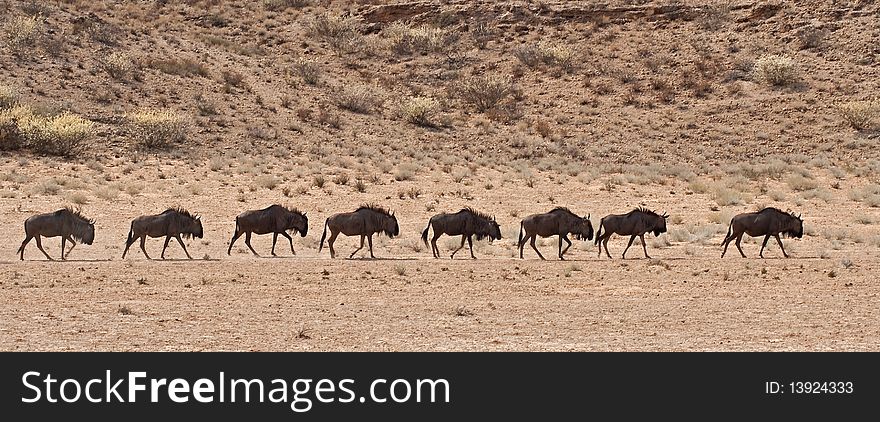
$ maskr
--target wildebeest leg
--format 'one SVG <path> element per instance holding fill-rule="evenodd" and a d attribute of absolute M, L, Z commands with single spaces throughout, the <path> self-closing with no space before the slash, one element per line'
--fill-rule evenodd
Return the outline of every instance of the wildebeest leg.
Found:
<path fill-rule="evenodd" d="M 251 251 L 254 255 L 259 256 L 259 255 L 252 247 L 250 242 L 252 233 L 250 232 L 246 232 L 245 235 L 245 241 L 246 245 Z M 273 243 L 273 252 L 274 250 L 274 241 Z"/>
<path fill-rule="evenodd" d="M 788 258 L 789 257 L 785 251 L 782 243 L 780 238 L 778 234 L 775 234 L 774 236 L 780 247 L 783 253 L 784 257 Z"/>
<path fill-rule="evenodd" d="M 746 258 L 746 256 L 742 250 L 741 247 L 741 242 L 743 235 L 743 233 L 740 233 L 736 239 L 735 244 L 735 245 L 741 254 L 742 258 Z"/>
<path fill-rule="evenodd" d="M 636 236 L 637 235 L 631 235 L 631 237 L 629 241 L 627 246 L 623 252 L 623 259 L 625 259 L 625 255 L 627 251 L 633 242 Z M 606 248 L 606 253 L 607 251 L 607 246 Z"/>
<path fill-rule="evenodd" d="M 537 249 L 535 244 L 536 240 L 537 234 L 533 234 L 531 237 L 529 244 L 542 260 L 545 260 L 545 258 L 538 249 Z"/>
<path fill-rule="evenodd" d="M 278 233 L 273 233 L 273 241 L 272 245 L 271 254 L 273 256 L 277 256 L 274 252 L 277 240 Z"/>
<path fill-rule="evenodd" d="M 231 253 L 231 249 L 233 246 L 235 242 L 240 237 L 242 233 L 236 230 L 236 231 L 233 235 L 232 239 L 231 239 L 227 254 L 230 255 Z"/>
<path fill-rule="evenodd" d="M 25 240 L 23 241 L 21 246 L 19 250 L 20 254 L 20 260 L 24 260 L 23 255 L 24 257 L 24 250 L 26 246 L 33 237 L 29 235 L 27 235 Z"/>
<path fill-rule="evenodd" d="M 170 241 L 171 237 L 172 236 L 168 235 L 165 240 L 161 255 L 161 259 L 165 259 L 164 254 Z"/>
<path fill-rule="evenodd" d="M 72 238 L 68 236 L 68 240 L 71 244 L 71 248 L 67 251 L 66 256 L 67 254 L 68 258 L 74 248 L 77 244 Z"/>
<path fill-rule="evenodd" d="M 361 235 L 360 241 L 360 245 L 356 250 L 352 252 L 349 258 L 349 259 L 353 258 L 353 257 L 358 251 L 362 249 L 364 245 L 365 235 Z"/>
<path fill-rule="evenodd" d="M 437 241 L 442 234 L 435 231 L 431 241 L 432 253 L 435 258 L 440 258 L 440 254 L 439 249 L 437 245 Z"/>
<path fill-rule="evenodd" d="M 328 245 L 331 255 L 331 259 L 336 257 L 335 256 L 335 251 L 333 247 L 333 245 L 338 235 L 338 232 L 335 232 L 331 230 L 331 235 L 329 239 L 328 240 Z"/>
<path fill-rule="evenodd" d="M 759 255 L 762 259 L 763 257 L 763 252 L 770 237 L 770 234 L 766 234 L 764 239 L 762 243 L 762 246 Z"/>
<path fill-rule="evenodd" d="M 41 244 L 41 237 L 38 235 L 36 235 L 35 238 L 36 243 L 39 250 L 45 255 L 47 259 L 52 260 L 54 260 L 43 248 Z"/>
<path fill-rule="evenodd" d="M 468 235 L 467 238 L 468 243 L 471 257 L 473 258 L 471 259 L 476 259 L 473 252 L 473 247 L 472 236 Z"/>
<path fill-rule="evenodd" d="M 373 253 L 372 234 L 371 234 L 367 236 L 368 243 L 370 255 L 371 258 L 375 259 L 375 257 Z"/>
<path fill-rule="evenodd" d="M 181 238 L 179 234 L 176 236 L 175 236 L 179 244 L 180 244 L 184 251 L 186 255 L 189 259 L 193 259 L 192 258 L 188 252 L 184 243 Z"/>
<path fill-rule="evenodd" d="M 725 255 L 730 242 L 730 241 L 734 240 L 733 239 L 732 235 L 731 237 L 727 237 L 723 242 L 723 247 L 724 245 L 723 251 L 721 257 L 722 259 Z"/>
<path fill-rule="evenodd" d="M 643 233 L 640 237 L 643 248 L 644 253 L 646 258 L 650 258 L 650 257 L 647 252 L 646 245 L 644 238 L 644 234 Z"/>
<path fill-rule="evenodd" d="M 564 260 L 563 256 L 569 249 L 572 245 L 572 242 L 568 239 L 566 235 L 563 235 L 561 239 L 562 240 L 564 240 L 567 244 L 566 248 L 560 252 L 560 260 Z"/>
<path fill-rule="evenodd" d="M 151 259 L 147 253 L 145 246 L 146 235 L 144 235 L 140 237 L 140 247 L 144 254 L 147 259 Z"/>
<path fill-rule="evenodd" d="M 61 259 L 64 260 L 64 254 L 65 256 L 64 249 L 64 241 L 66 238 L 69 243 L 70 241 L 70 249 L 67 250 L 67 256 L 70 256 L 70 254 L 76 246 L 76 242 L 74 242 L 72 238 L 68 235 L 61 238 Z"/>
<path fill-rule="evenodd" d="M 464 235 L 462 235 L 461 242 L 460 246 L 454 251 L 452 253 L 450 257 L 452 259 L 454 259 L 454 255 L 461 249 L 463 248 L 466 240 L 466 236 Z"/>
<path fill-rule="evenodd" d="M 529 236 L 528 235 L 524 238 L 520 239 L 519 246 L 518 244 L 520 254 L 520 258 L 523 259 L 523 250 L 527 240 Z"/>
<path fill-rule="evenodd" d="M 603 243 L 606 254 L 606 256 L 610 259 L 612 258 L 608 250 L 607 245 L 607 244 L 610 239 L 610 235 L 606 237 L 605 237 L 604 241 L 601 243 Z M 600 257 L 601 255 L 601 248 L 600 250 Z"/>
<path fill-rule="evenodd" d="M 292 237 L 288 234 L 285 232 L 280 233 L 289 240 L 290 245 L 292 254 L 294 255 L 296 254 L 292 243 Z"/>

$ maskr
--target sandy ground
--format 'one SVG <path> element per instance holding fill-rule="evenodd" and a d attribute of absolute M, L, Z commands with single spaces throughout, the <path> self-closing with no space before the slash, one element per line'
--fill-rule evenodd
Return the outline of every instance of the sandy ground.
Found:
<path fill-rule="evenodd" d="M 2 199 L 2 242 L 0 268 L 0 350 L 745 350 L 876 350 L 880 339 L 877 273 L 880 262 L 876 245 L 844 239 L 833 244 L 822 231 L 829 225 L 876 235 L 876 226 L 853 223 L 855 214 L 877 215 L 876 210 L 846 199 L 847 182 L 830 202 L 808 201 L 804 206 L 807 236 L 800 240 L 784 240 L 792 258 L 784 260 L 775 244 L 769 244 L 764 261 L 756 258 L 760 245 L 751 240 L 743 245 L 750 259 L 740 259 L 734 250 L 719 260 L 722 231 L 703 241 L 648 242 L 653 259 L 643 259 L 641 248 L 633 246 L 626 261 L 618 259 L 626 240 L 615 236 L 610 243 L 615 260 L 598 259 L 593 245 L 577 241 L 564 262 L 554 260 L 555 238 L 540 243 L 548 261 L 542 262 L 528 249 L 525 260 L 514 258 L 516 230 L 522 216 L 551 208 L 549 196 L 581 213 L 592 212 L 594 225 L 600 215 L 666 199 L 665 208 L 671 215 L 670 231 L 690 224 L 707 225 L 711 200 L 701 194 L 685 194 L 681 181 L 667 186 L 622 186 L 604 193 L 601 183 L 560 185 L 538 174 L 538 185 L 529 189 L 488 170 L 484 177 L 497 182 L 492 190 L 475 189 L 472 201 L 443 197 L 450 186 L 430 182 L 448 175 L 427 172 L 417 181 L 384 183 L 362 194 L 345 187 L 311 191 L 294 199 L 283 198 L 277 188 L 252 191 L 244 202 L 235 201 L 236 183 L 223 187 L 223 177 L 198 169 L 155 184 L 136 195 L 121 193 L 115 200 L 95 200 L 83 210 L 98 221 L 95 244 L 77 246 L 68 262 L 46 262 L 32 242 L 22 263 L 14 253 L 23 238 L 21 223 L 28 215 L 57 208 L 65 201 L 52 195 Z M 147 261 L 135 247 L 124 262 L 120 257 L 131 217 L 161 210 L 180 196 L 167 187 L 197 182 L 206 188 L 190 208 L 204 216 L 206 238 L 188 241 L 194 261 L 186 261 L 178 245 L 170 244 L 167 261 Z M 403 236 L 376 241 L 376 259 L 330 259 L 326 248 L 319 256 L 317 246 L 324 220 L 332 212 L 346 211 L 371 198 L 386 198 L 381 202 L 397 211 Z M 279 258 L 255 258 L 238 242 L 229 257 L 225 252 L 237 212 L 263 206 L 274 201 L 297 204 L 311 216 L 309 236 L 294 238 L 298 255 L 290 258 L 287 243 L 278 243 Z M 456 260 L 430 258 L 430 250 L 419 246 L 418 235 L 433 212 L 458 209 L 466 203 L 496 214 L 506 239 L 477 247 L 478 260 L 468 259 L 464 249 Z M 415 199 L 399 199 L 394 192 L 415 185 L 425 190 Z M 339 237 L 337 249 L 345 257 L 356 245 L 356 238 Z M 272 236 L 260 236 L 252 243 L 261 254 L 268 255 Z M 45 249 L 57 258 L 60 239 L 44 240 Z M 158 258 L 162 240 L 152 239 L 146 247 Z M 157 169 L 149 164 L 127 177 L 134 179 Z M 753 209 L 757 204 L 723 207 L 722 212 Z M 444 237 L 439 243 L 444 252 L 457 242 Z M 437 211 L 428 212 L 425 204 L 439 202 Z M 36 166 L 18 172 L 37 172 Z"/>

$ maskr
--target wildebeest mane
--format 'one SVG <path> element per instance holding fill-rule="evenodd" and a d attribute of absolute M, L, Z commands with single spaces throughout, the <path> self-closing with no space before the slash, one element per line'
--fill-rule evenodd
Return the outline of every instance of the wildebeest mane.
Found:
<path fill-rule="evenodd" d="M 59 210 L 55 214 L 60 216 L 61 215 L 67 213 L 77 220 L 78 222 L 86 224 L 94 224 L 94 220 L 88 218 L 84 216 L 81 212 L 81 210 L 68 206 Z"/>
<path fill-rule="evenodd" d="M 557 206 L 548 213 L 560 212 L 565 213 L 578 218 L 582 218 L 576 214 L 569 209 L 569 208 L 561 206 Z"/>
<path fill-rule="evenodd" d="M 187 217 L 191 219 L 199 219 L 199 216 L 192 214 L 188 211 L 185 209 L 181 207 L 171 207 L 167 209 L 161 214 L 172 213 L 177 213 L 183 216 Z"/>
<path fill-rule="evenodd" d="M 362 210 L 368 210 L 376 212 L 387 216 L 392 217 L 391 212 L 380 206 L 373 204 L 364 204 L 354 211 L 356 212 Z"/>
<path fill-rule="evenodd" d="M 474 209 L 470 207 L 464 207 L 466 208 L 462 208 L 459 212 L 466 212 L 471 214 L 481 219 L 492 221 L 494 219 L 493 218 L 486 214 Z"/>
<path fill-rule="evenodd" d="M 661 217 L 656 211 L 643 207 L 637 207 L 630 212 L 630 214 L 638 212 L 644 213 L 649 215 Z"/>

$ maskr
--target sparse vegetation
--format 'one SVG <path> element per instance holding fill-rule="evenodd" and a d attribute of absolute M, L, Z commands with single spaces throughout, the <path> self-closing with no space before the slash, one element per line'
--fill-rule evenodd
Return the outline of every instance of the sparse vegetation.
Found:
<path fill-rule="evenodd" d="M 798 81 L 799 77 L 797 65 L 795 61 L 788 56 L 778 55 L 770 55 L 762 57 L 755 61 L 754 66 L 754 79 L 775 86 L 788 86 Z"/>
<path fill-rule="evenodd" d="M 872 101 L 851 101 L 842 103 L 837 106 L 838 111 L 850 127 L 857 130 L 864 130 L 874 128 L 874 121 L 880 113 L 880 100 L 874 100 Z"/>
<path fill-rule="evenodd" d="M 26 146 L 39 154 L 70 157 L 84 152 L 95 135 L 95 128 L 92 122 L 68 112 L 52 116 L 43 116 L 35 114 L 28 107 L 18 107 L 19 111 L 13 110 L 11 114 L 16 115 L 17 125 L 17 131 Z M 5 120 L 1 116 L 0 121 Z"/>
<path fill-rule="evenodd" d="M 421 126 L 430 127 L 434 126 L 434 118 L 439 108 L 439 103 L 434 99 L 430 97 L 416 96 L 403 101 L 399 107 L 399 112 L 403 119 L 407 122 Z"/>
<path fill-rule="evenodd" d="M 389 47 L 395 54 L 402 55 L 418 53 L 425 54 L 437 52 L 441 52 L 448 48 L 451 44 L 449 36 L 444 29 L 433 27 L 427 25 L 413 26 L 398 21 L 393 23 L 382 31 L 383 36 L 389 41 Z"/>
<path fill-rule="evenodd" d="M 310 60 L 301 58 L 294 64 L 294 71 L 306 84 L 314 86 L 318 84 L 321 74 L 321 69 L 318 64 Z"/>
<path fill-rule="evenodd" d="M 3 26 L 2 33 L 4 44 L 12 54 L 20 56 L 28 51 L 34 46 L 41 35 L 42 27 L 42 23 L 39 16 L 13 16 L 8 18 Z"/>
<path fill-rule="evenodd" d="M 127 132 L 131 139 L 140 147 L 150 149 L 164 149 L 184 140 L 187 132 L 188 124 L 183 116 L 171 110 L 147 109 L 127 115 Z"/>
<path fill-rule="evenodd" d="M 129 54 L 119 51 L 115 51 L 105 56 L 102 62 L 102 67 L 113 79 L 124 80 L 128 78 L 135 69 L 135 64 Z"/>
<path fill-rule="evenodd" d="M 376 95 L 376 89 L 361 85 L 355 85 L 353 86 L 346 86 L 339 89 L 334 93 L 334 99 L 336 103 L 340 108 L 357 113 L 366 114 L 370 114 L 380 104 L 380 100 Z"/>
<path fill-rule="evenodd" d="M 514 87 L 510 79 L 505 77 L 495 76 L 476 76 L 464 79 L 453 87 L 454 92 L 458 95 L 460 99 L 466 103 L 474 105 L 480 112 L 484 112 L 494 107 L 513 93 Z"/>
<path fill-rule="evenodd" d="M 359 42 L 362 37 L 360 33 L 360 23 L 355 17 L 339 15 L 328 12 L 315 16 L 312 20 L 307 23 L 307 29 L 311 35 L 328 42 L 332 49 L 337 52 L 348 52 L 354 50 L 359 46 Z"/>

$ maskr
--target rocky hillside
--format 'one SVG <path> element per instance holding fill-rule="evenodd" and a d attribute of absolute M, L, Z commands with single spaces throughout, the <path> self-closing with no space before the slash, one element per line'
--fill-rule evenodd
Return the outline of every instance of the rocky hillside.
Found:
<path fill-rule="evenodd" d="M 140 1 L 136 2 L 4 1 L 0 58 L 0 87 L 43 114 L 68 111 L 96 123 L 90 154 L 123 156 L 138 151 L 184 157 L 214 155 L 217 149 L 321 158 L 337 155 L 388 159 L 460 157 L 464 160 L 501 164 L 520 160 L 614 166 L 622 164 L 683 163 L 693 167 L 744 162 L 823 160 L 876 169 L 877 133 L 872 122 L 854 123 L 850 105 L 863 114 L 877 112 L 869 102 L 880 89 L 880 9 L 873 1 L 667 1 L 547 2 L 517 1 L 325 2 L 297 0 L 236 1 Z M 130 128 L 131 115 L 147 109 L 174 112 L 185 124 L 185 136 L 163 149 L 145 149 Z"/>

